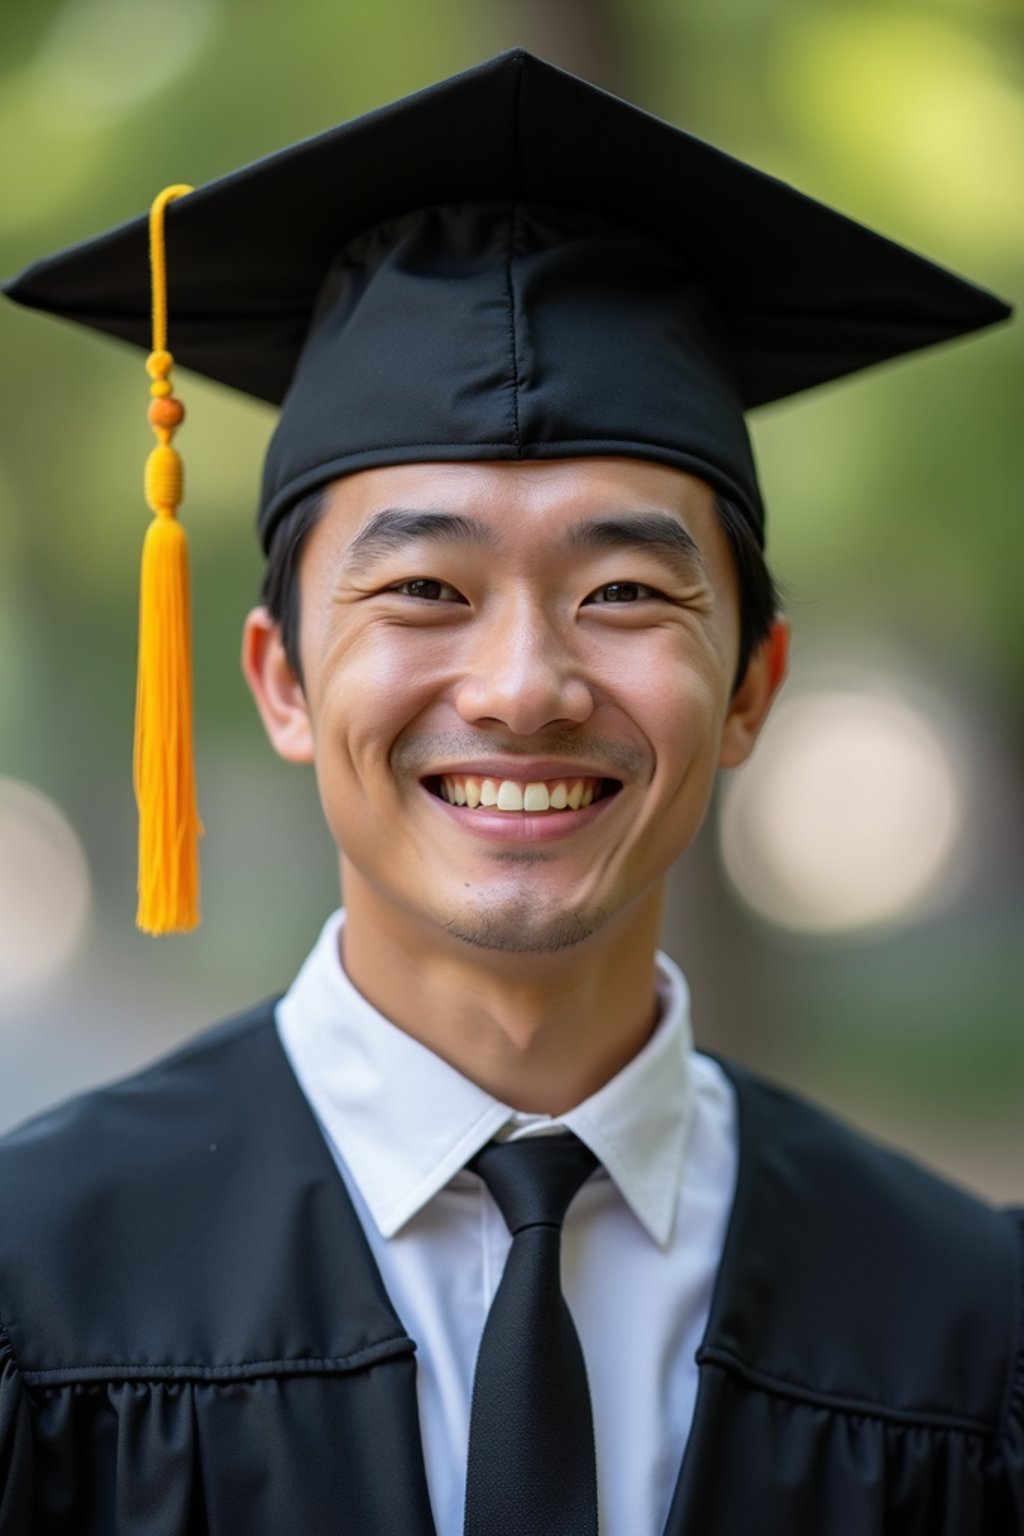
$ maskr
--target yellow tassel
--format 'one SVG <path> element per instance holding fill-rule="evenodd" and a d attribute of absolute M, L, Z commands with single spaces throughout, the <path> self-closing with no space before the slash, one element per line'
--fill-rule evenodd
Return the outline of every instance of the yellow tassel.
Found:
<path fill-rule="evenodd" d="M 175 515 L 183 496 L 182 464 L 170 441 L 184 417 L 184 407 L 174 397 L 169 378 L 174 359 L 166 348 L 167 311 L 163 217 L 166 203 L 192 189 L 177 185 L 167 189 L 154 201 L 150 218 L 150 247 L 153 293 L 153 349 L 147 361 L 152 397 L 148 417 L 159 442 L 147 459 L 145 479 L 146 502 L 155 515 L 145 537 L 142 559 L 134 761 L 134 784 L 139 813 L 138 927 L 152 934 L 189 930 L 199 922 L 198 838 L 203 833 L 197 809 L 192 748 L 192 690 L 191 635 L 187 539 Z"/>
<path fill-rule="evenodd" d="M 146 533 L 142 559 L 134 776 L 139 815 L 139 886 L 138 927 L 153 934 L 192 929 L 199 921 L 198 817 L 192 759 L 190 626 L 187 540 L 183 529 L 172 515 L 157 515 Z"/>

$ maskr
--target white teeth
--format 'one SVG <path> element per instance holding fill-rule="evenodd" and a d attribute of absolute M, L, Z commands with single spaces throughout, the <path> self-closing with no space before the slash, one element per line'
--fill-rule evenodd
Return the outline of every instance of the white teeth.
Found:
<path fill-rule="evenodd" d="M 521 811 L 524 807 L 524 795 L 522 787 L 513 781 L 502 781 L 498 791 L 497 800 L 497 808 L 502 811 Z"/>
<path fill-rule="evenodd" d="M 589 806 L 599 794 L 599 785 L 592 779 L 561 780 L 549 788 L 549 783 L 542 781 L 521 782 L 456 774 L 440 775 L 438 783 L 441 797 L 450 804 L 475 810 L 479 807 L 496 808 L 503 812 L 543 813 L 549 811 L 578 810 Z"/>

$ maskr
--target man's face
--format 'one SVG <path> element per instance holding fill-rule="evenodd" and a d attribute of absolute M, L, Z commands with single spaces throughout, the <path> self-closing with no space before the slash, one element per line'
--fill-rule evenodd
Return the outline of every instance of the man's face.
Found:
<path fill-rule="evenodd" d="M 768 678 L 752 701 L 749 681 L 733 696 L 739 629 L 736 577 L 708 486 L 682 472 L 646 462 L 610 458 L 532 463 L 424 464 L 372 469 L 336 481 L 300 560 L 302 689 L 287 668 L 275 630 L 260 613 L 250 618 L 245 665 L 272 739 L 283 756 L 314 760 L 326 818 L 347 869 L 373 890 L 377 908 L 462 943 L 490 950 L 548 952 L 583 942 L 657 892 L 668 868 L 693 838 L 705 813 L 716 769 L 746 757 L 779 678 Z"/>

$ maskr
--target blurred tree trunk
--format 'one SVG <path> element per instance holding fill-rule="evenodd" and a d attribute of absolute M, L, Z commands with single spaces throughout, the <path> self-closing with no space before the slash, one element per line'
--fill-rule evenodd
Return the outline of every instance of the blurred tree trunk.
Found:
<path fill-rule="evenodd" d="M 478 11 L 482 56 L 520 45 L 557 65 L 579 75 L 612 92 L 629 97 L 633 95 L 634 27 L 629 18 L 629 7 L 620 0 L 481 0 Z"/>

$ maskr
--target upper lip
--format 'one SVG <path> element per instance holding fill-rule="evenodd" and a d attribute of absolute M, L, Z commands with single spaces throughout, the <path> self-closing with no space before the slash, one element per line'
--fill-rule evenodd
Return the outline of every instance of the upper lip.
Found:
<path fill-rule="evenodd" d="M 543 781 L 557 781 L 586 778 L 622 780 L 617 776 L 609 774 L 601 767 L 590 764 L 537 758 L 494 758 L 486 760 L 481 759 L 462 763 L 443 763 L 430 769 L 421 777 L 428 778 L 446 775 L 469 775 L 501 781 L 506 780 L 524 783 Z"/>

